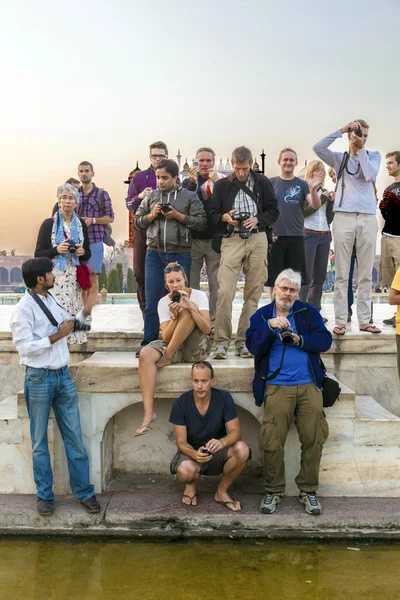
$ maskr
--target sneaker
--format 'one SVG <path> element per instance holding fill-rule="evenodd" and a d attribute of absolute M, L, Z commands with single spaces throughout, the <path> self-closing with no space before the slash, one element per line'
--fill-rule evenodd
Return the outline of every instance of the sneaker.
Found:
<path fill-rule="evenodd" d="M 316 492 L 300 492 L 299 498 L 299 502 L 304 505 L 306 512 L 311 515 L 317 515 L 321 514 L 322 510 L 321 504 L 317 498 Z"/>
<path fill-rule="evenodd" d="M 271 514 L 276 511 L 276 507 L 281 501 L 281 495 L 276 493 L 270 493 L 266 492 L 261 502 L 260 507 L 260 511 L 265 514 Z"/>
<path fill-rule="evenodd" d="M 135 357 L 138 358 L 139 358 L 140 353 L 141 349 L 140 347 L 135 353 Z"/>
<path fill-rule="evenodd" d="M 228 358 L 228 354 L 227 347 L 222 344 L 220 344 L 216 346 L 216 350 L 213 356 L 213 359 L 226 359 Z"/>
<path fill-rule="evenodd" d="M 92 496 L 86 500 L 80 502 L 81 504 L 86 510 L 89 514 L 94 514 L 100 512 L 101 508 L 101 507 L 97 500 L 95 495 Z"/>
<path fill-rule="evenodd" d="M 391 319 L 387 319 L 383 320 L 383 324 L 391 326 L 396 327 L 396 315 L 394 315 Z"/>
<path fill-rule="evenodd" d="M 241 344 L 243 345 L 236 347 L 235 354 L 235 356 L 239 356 L 241 358 L 253 358 L 253 355 L 250 353 L 245 344 Z"/>
<path fill-rule="evenodd" d="M 49 516 L 53 514 L 54 508 L 54 502 L 52 501 L 46 500 L 39 498 L 37 498 L 37 512 L 42 516 Z"/>

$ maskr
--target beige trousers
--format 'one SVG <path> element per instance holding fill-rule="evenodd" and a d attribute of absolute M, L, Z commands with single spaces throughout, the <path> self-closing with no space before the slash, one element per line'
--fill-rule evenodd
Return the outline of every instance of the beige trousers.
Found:
<path fill-rule="evenodd" d="M 258 303 L 264 287 L 264 283 L 267 279 L 267 256 L 268 244 L 266 234 L 261 232 L 252 234 L 248 239 L 242 239 L 238 234 L 234 234 L 230 237 L 222 239 L 220 264 L 218 272 L 218 294 L 214 337 L 216 345 L 221 344 L 229 347 L 232 335 L 232 305 L 235 295 L 241 267 L 243 266 L 245 281 L 243 295 L 243 305 L 239 320 L 235 345 L 238 349 L 245 341 L 245 334 L 249 324 L 250 318 L 258 308 Z"/>
<path fill-rule="evenodd" d="M 345 326 L 347 322 L 348 308 L 347 292 L 351 257 L 354 244 L 356 245 L 358 278 L 357 314 L 359 325 L 368 325 L 371 317 L 372 285 L 372 272 L 376 249 L 378 226 L 376 215 L 358 213 L 336 212 L 333 222 L 332 231 L 334 240 L 335 262 L 336 275 L 334 289 L 334 299 L 335 321 L 336 325 Z"/>
<path fill-rule="evenodd" d="M 383 233 L 381 240 L 381 281 L 383 285 L 390 285 L 395 275 L 397 270 L 400 266 L 400 237 L 394 237 L 388 236 Z"/>
<path fill-rule="evenodd" d="M 203 261 L 205 261 L 209 288 L 209 295 L 210 317 L 212 326 L 215 326 L 216 306 L 218 291 L 218 281 L 217 277 L 220 259 L 220 255 L 211 248 L 212 240 L 192 239 L 191 255 L 192 259 L 190 277 L 190 286 L 196 289 L 200 289 L 200 273 L 203 266 Z"/>

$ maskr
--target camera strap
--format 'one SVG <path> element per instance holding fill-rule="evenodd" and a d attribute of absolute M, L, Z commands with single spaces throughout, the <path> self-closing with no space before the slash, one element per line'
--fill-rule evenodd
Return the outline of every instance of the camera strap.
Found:
<path fill-rule="evenodd" d="M 285 353 L 287 345 L 283 345 L 283 350 L 281 359 L 279 367 L 268 377 L 265 377 L 258 368 L 258 364 L 256 364 L 255 369 L 257 373 L 262 380 L 267 382 L 271 380 L 276 378 L 280 372 L 282 368 Z"/>
<path fill-rule="evenodd" d="M 245 183 L 241 182 L 235 178 L 232 181 L 236 187 L 240 188 L 243 191 L 255 202 L 258 207 L 258 201 L 257 196 L 254 191 L 251 190 Z"/>
<path fill-rule="evenodd" d="M 37 293 L 30 289 L 28 289 L 28 292 L 44 313 L 54 327 L 59 328 L 59 324 L 58 323 L 48 308 L 41 299 Z M 47 294 L 58 304 L 50 293 Z"/>

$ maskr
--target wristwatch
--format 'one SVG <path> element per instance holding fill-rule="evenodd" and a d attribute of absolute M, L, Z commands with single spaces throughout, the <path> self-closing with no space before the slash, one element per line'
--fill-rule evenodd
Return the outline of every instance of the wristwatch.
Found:
<path fill-rule="evenodd" d="M 92 225 L 96 224 L 96 218 L 92 218 Z"/>

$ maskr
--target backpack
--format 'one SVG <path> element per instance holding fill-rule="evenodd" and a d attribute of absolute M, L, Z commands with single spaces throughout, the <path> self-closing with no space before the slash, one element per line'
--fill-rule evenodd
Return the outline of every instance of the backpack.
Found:
<path fill-rule="evenodd" d="M 112 228 L 111 224 L 107 224 L 103 226 L 104 228 L 104 232 L 103 243 L 108 246 L 114 247 L 116 244 L 115 240 L 112 237 Z M 101 210 L 103 214 L 100 216 L 105 216 L 105 212 L 104 208 L 103 197 L 104 189 L 100 188 L 99 189 L 98 198 L 98 202 L 100 206 Z"/>

